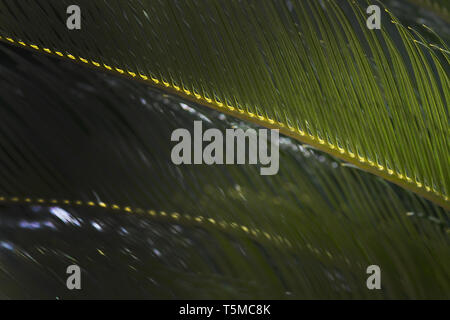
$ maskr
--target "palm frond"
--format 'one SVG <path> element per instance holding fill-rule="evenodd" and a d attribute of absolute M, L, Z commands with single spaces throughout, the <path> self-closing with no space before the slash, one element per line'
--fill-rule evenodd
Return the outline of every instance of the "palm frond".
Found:
<path fill-rule="evenodd" d="M 191 100 L 268 127 L 280 128 L 282 132 L 420 194 L 449 209 L 449 169 L 448 108 L 450 87 L 448 63 L 449 53 L 448 47 L 422 42 L 419 35 L 405 27 L 389 11 L 384 15 L 382 31 L 367 30 L 365 9 L 369 3 L 361 1 L 246 1 L 157 1 L 79 1 L 83 14 L 83 29 L 75 32 L 66 29 L 63 15 L 70 1 L 45 2 L 5 0 L 0 5 L 0 35 L 5 41 L 139 79 Z"/>
<path fill-rule="evenodd" d="M 443 298 L 449 296 L 448 251 L 448 213 L 433 203 L 370 174 L 344 164 L 337 159 L 286 138 L 280 141 L 280 173 L 275 176 L 260 176 L 256 166 L 174 166 L 170 159 L 170 133 L 178 127 L 191 128 L 194 120 L 202 120 L 205 127 L 224 129 L 234 126 L 245 128 L 246 123 L 161 93 L 146 86 L 50 58 L 0 46 L 0 147 L 0 188 L 2 207 L 0 249 L 8 253 L 0 262 L 0 281 L 3 295 L 10 297 L 33 297 L 60 293 L 60 297 L 71 297 L 57 275 L 69 263 L 78 263 L 102 286 L 88 287 L 81 293 L 87 297 L 110 296 L 201 298 Z M 379 264 L 383 271 L 383 292 L 367 291 L 365 267 L 372 264 Z M 72 218 L 63 220 L 54 211 L 62 206 Z"/>

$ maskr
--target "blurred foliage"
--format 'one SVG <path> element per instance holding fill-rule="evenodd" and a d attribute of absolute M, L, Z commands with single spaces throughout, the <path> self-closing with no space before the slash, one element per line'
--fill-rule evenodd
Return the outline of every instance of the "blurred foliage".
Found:
<path fill-rule="evenodd" d="M 450 2 L 447 0 L 408 0 L 411 2 L 433 11 L 433 12 L 437 14 L 442 18 L 449 22 L 450 22 Z"/>

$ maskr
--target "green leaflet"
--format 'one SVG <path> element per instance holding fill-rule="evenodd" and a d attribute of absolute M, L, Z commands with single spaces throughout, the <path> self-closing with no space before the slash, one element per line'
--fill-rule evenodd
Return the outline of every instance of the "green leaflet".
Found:
<path fill-rule="evenodd" d="M 0 175 L 0 193 L 4 196 L 0 229 L 0 297 L 51 297 L 56 294 L 63 298 L 99 297 L 194 298 L 443 298 L 449 297 L 448 248 L 448 214 L 434 204 L 377 177 L 341 164 L 338 160 L 286 138 L 280 142 L 280 174 L 263 178 L 255 166 L 174 166 L 170 160 L 170 135 L 174 128 L 190 128 L 194 120 L 203 119 L 204 125 L 223 129 L 233 126 L 246 127 L 245 123 L 150 89 L 145 85 L 2 45 L 0 49 Z M 79 295 L 67 291 L 58 276 L 67 264 L 76 262 L 85 267 L 89 275 L 86 288 Z M 368 291 L 365 285 L 366 266 L 376 263 L 382 267 L 383 291 Z M 82 226 L 77 226 L 52 217 L 48 208 L 35 209 L 36 205 L 65 208 Z M 24 221 L 30 226 L 50 221 L 56 227 L 31 230 L 14 226 Z M 101 232 L 92 227 L 93 221 L 103 228 Z M 111 204 L 117 204 L 121 209 L 115 210 Z M 147 210 L 155 210 L 158 214 L 153 215 Z"/>
<path fill-rule="evenodd" d="M 279 128 L 283 132 L 431 199 L 445 208 L 449 208 L 448 192 L 450 180 L 448 111 L 449 93 L 449 50 L 444 42 L 428 43 L 416 32 L 400 24 L 394 16 L 385 13 L 381 31 L 371 31 L 366 28 L 365 2 L 341 1 L 179 1 L 79 1 L 83 14 L 83 30 L 74 32 L 65 27 L 65 11 L 70 1 L 42 2 L 5 0 L 0 5 L 0 34 L 5 41 L 108 70 L 141 80 L 197 102 L 266 126 Z"/>

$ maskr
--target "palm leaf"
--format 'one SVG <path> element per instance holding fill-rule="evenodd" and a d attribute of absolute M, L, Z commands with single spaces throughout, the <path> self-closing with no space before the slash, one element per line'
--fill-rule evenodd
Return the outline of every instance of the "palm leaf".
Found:
<path fill-rule="evenodd" d="M 448 209 L 449 168 L 448 125 L 449 78 L 448 71 L 449 51 L 444 42 L 431 44 L 424 42 L 419 33 L 407 29 L 388 11 L 383 18 L 383 28 L 379 33 L 366 29 L 366 2 L 342 1 L 249 1 L 244 5 L 236 1 L 188 1 L 184 2 L 118 1 L 80 1 L 84 17 L 82 31 L 72 33 L 66 29 L 61 14 L 70 5 L 68 1 L 38 3 L 34 2 L 3 1 L 0 8 L 1 36 L 5 41 L 59 56 L 141 80 L 187 99 L 264 126 L 279 129 L 284 133 L 422 195 Z"/>
<path fill-rule="evenodd" d="M 194 120 L 202 120 L 204 126 L 224 129 L 233 126 L 245 128 L 249 124 L 151 89 L 145 85 L 34 54 L 0 46 L 0 108 L 2 123 L 0 130 L 1 202 L 0 248 L 3 257 L 0 261 L 0 286 L 3 297 L 30 298 L 133 297 L 160 298 L 444 298 L 449 296 L 448 251 L 448 215 L 442 208 L 410 192 L 288 138 L 282 138 L 280 148 L 280 173 L 275 176 L 261 176 L 255 166 L 174 166 L 170 160 L 170 133 L 178 127 L 191 128 Z M 75 262 L 86 270 L 88 284 L 81 293 L 69 293 L 60 277 L 66 266 Z M 383 271 L 383 291 L 368 291 L 365 285 L 366 266 L 379 264 Z"/>

